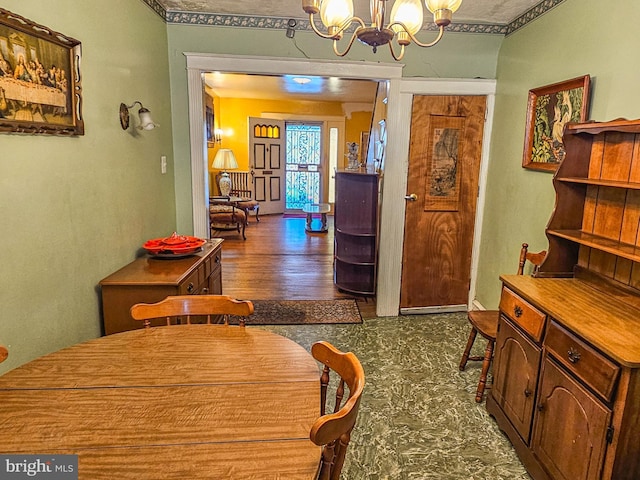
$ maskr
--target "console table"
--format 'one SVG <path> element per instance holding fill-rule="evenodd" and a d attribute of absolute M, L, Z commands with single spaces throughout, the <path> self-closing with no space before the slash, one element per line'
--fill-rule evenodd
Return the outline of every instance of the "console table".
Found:
<path fill-rule="evenodd" d="M 204 294 L 222 294 L 221 265 L 221 251 L 222 239 L 212 239 L 203 246 L 202 251 L 188 257 L 173 259 L 156 258 L 146 255 L 137 259 L 100 281 L 102 293 L 102 304 L 104 331 L 105 335 L 141 328 L 142 324 L 133 320 L 130 315 L 130 307 L 137 303 L 155 303 L 171 295 Z"/>

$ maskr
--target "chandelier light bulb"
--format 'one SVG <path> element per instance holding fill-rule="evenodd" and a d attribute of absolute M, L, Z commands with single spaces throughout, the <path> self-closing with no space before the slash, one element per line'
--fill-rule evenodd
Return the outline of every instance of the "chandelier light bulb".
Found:
<path fill-rule="evenodd" d="M 450 10 L 452 14 L 457 11 L 461 4 L 463 0 L 425 0 L 425 4 L 427 8 L 431 13 L 435 13 L 439 10 Z"/>
<path fill-rule="evenodd" d="M 352 0 L 325 0 L 321 2 L 320 11 L 321 19 L 326 28 L 336 27 L 336 28 L 341 26 L 350 20 L 354 14 L 354 9 Z"/>
<path fill-rule="evenodd" d="M 411 34 L 416 34 L 422 26 L 423 22 L 423 9 L 420 0 L 396 0 L 391 11 L 390 20 L 392 24 L 391 28 L 392 28 L 400 38 L 405 30 L 402 26 L 394 23 L 398 22 L 403 24 Z"/>

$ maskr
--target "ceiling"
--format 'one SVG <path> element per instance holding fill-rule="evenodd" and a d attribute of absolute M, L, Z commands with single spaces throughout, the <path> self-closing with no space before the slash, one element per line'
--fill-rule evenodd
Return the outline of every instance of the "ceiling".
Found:
<path fill-rule="evenodd" d="M 258 1 L 254 0 L 155 0 L 167 11 L 206 13 L 302 19 L 306 17 L 301 6 L 301 0 Z M 454 22 L 475 23 L 485 23 L 501 25 L 507 25 L 542 1 L 540 0 L 463 0 L 460 8 L 454 15 Z M 355 14 L 365 20 L 369 15 L 369 4 L 364 0 L 354 0 Z M 393 4 L 390 0 L 388 9 Z"/>
<path fill-rule="evenodd" d="M 274 76 L 221 73 L 217 72 L 205 75 L 205 84 L 219 97 L 282 100 L 284 99 L 300 101 L 308 100 L 319 101 L 335 101 L 353 103 L 374 103 L 378 82 L 367 80 L 347 80 L 334 77 L 328 78 L 304 76 L 310 80 L 307 84 L 296 84 L 293 76 Z"/>
<path fill-rule="evenodd" d="M 241 98 L 339 101 L 347 100 L 351 103 L 373 102 L 375 98 L 376 83 L 372 81 L 314 77 L 306 86 L 293 83 L 291 78 L 223 73 L 206 74 L 205 81 L 217 96 Z M 273 25 L 273 22 L 261 22 L 262 19 L 279 19 L 286 24 L 286 19 L 292 18 L 301 20 L 299 27 L 304 24 L 306 16 L 301 8 L 301 0 L 258 1 L 254 0 L 154 0 L 165 12 L 169 21 L 174 23 L 234 25 L 238 20 L 234 16 L 247 16 L 257 24 L 263 23 Z M 521 25 L 525 13 L 528 20 L 534 18 L 548 9 L 563 0 L 463 0 L 460 9 L 454 14 L 452 28 L 457 24 L 464 31 L 474 31 L 474 24 L 488 24 L 496 31 L 504 33 L 515 24 Z M 366 20 L 369 15 L 369 3 L 364 0 L 354 0 L 355 14 Z M 430 17 L 425 8 L 425 25 Z M 388 9 L 393 5 L 391 0 Z"/>

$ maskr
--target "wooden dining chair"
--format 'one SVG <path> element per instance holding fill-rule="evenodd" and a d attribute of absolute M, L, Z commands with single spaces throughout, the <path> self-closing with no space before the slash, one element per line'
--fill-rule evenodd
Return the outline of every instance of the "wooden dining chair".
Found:
<path fill-rule="evenodd" d="M 0 363 L 2 363 L 8 356 L 8 351 L 4 346 L 0 346 Z"/>
<path fill-rule="evenodd" d="M 365 383 L 364 371 L 358 358 L 351 352 L 343 353 L 327 342 L 318 342 L 312 345 L 311 352 L 313 357 L 324 365 L 321 377 L 321 407 L 320 416 L 313 424 L 310 433 L 310 438 L 315 444 L 323 447 L 318 476 L 318 480 L 336 480 L 340 478 L 346 452 L 357 417 L 361 397 Z M 335 402 L 332 410 L 327 401 L 327 392 L 331 378 L 331 371 L 335 372 L 337 376 L 332 384 L 336 384 Z M 345 384 L 348 390 L 347 400 L 342 403 L 345 395 Z"/>
<path fill-rule="evenodd" d="M 482 368 L 475 398 L 476 402 L 481 403 L 483 398 L 485 388 L 489 369 L 491 365 L 496 337 L 499 317 L 499 310 L 472 310 L 468 312 L 468 319 L 471 324 L 471 331 L 459 365 L 459 370 L 464 371 L 468 361 L 482 361 Z M 535 275 L 546 255 L 546 251 L 535 253 L 528 252 L 528 244 L 523 243 L 520 254 L 517 273 L 519 275 L 523 274 L 526 262 L 528 261 L 534 266 L 532 274 Z M 484 356 L 469 356 L 478 333 L 487 340 Z"/>
<path fill-rule="evenodd" d="M 167 325 L 178 324 L 191 324 L 194 316 L 199 318 L 206 317 L 206 324 L 216 323 L 221 316 L 225 325 L 227 324 L 231 315 L 240 317 L 239 324 L 244 327 L 246 319 L 254 312 L 253 302 L 246 300 L 239 300 L 223 295 L 183 295 L 181 296 L 169 296 L 159 302 L 151 304 L 141 303 L 132 306 L 130 312 L 133 319 L 144 321 L 145 328 L 151 327 L 151 320 L 165 318 Z"/>

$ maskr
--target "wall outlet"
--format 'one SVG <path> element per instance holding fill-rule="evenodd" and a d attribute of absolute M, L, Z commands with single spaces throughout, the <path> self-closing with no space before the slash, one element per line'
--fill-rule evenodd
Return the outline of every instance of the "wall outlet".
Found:
<path fill-rule="evenodd" d="M 161 172 L 162 174 L 166 174 L 167 172 L 167 157 L 164 155 L 162 155 L 161 158 Z"/>

